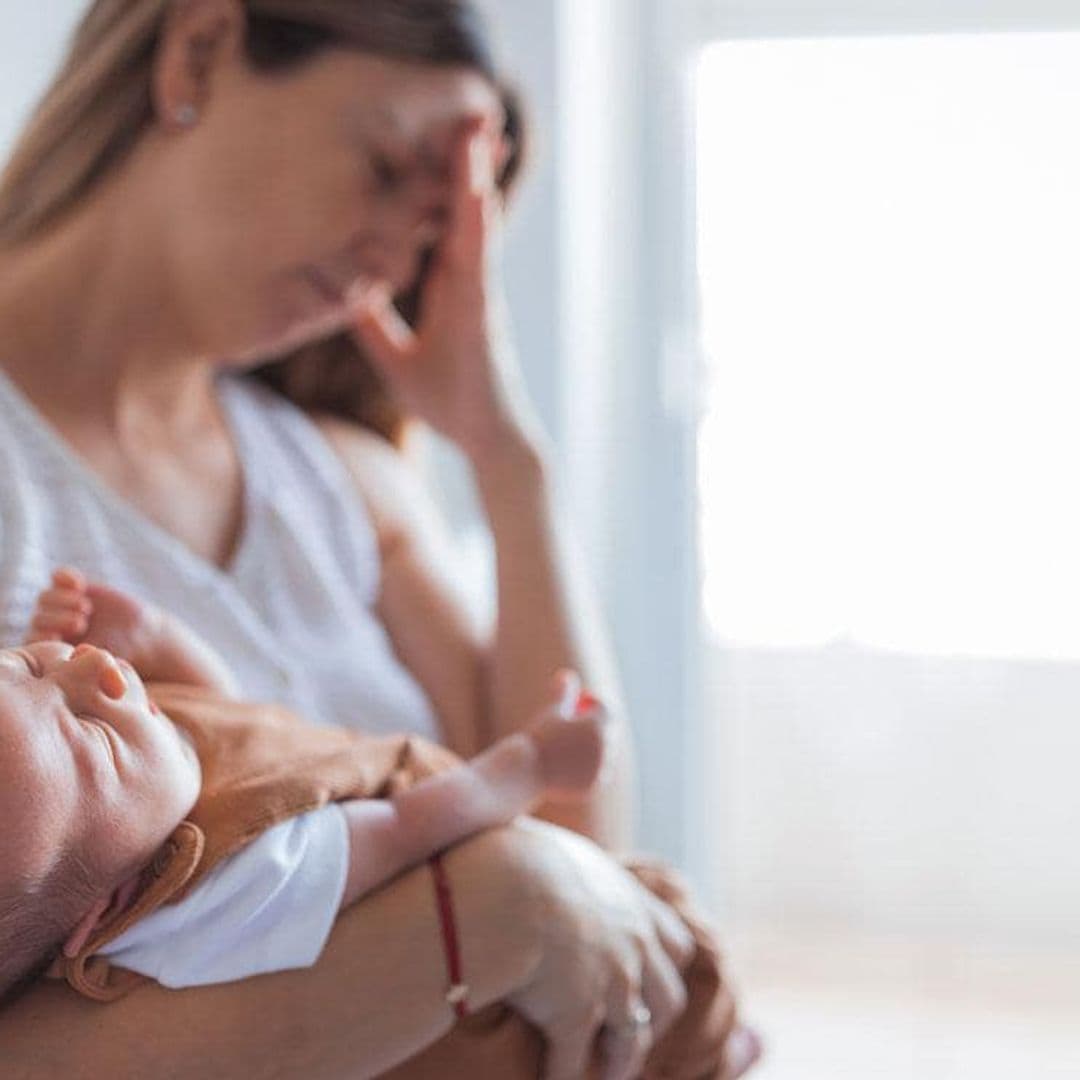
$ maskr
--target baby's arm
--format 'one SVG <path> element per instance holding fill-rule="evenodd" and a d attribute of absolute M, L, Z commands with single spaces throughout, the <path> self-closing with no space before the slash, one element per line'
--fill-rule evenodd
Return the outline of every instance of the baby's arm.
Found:
<path fill-rule="evenodd" d="M 179 683 L 207 688 L 228 696 L 235 695 L 235 682 L 227 666 L 214 649 L 181 620 L 154 605 L 102 584 L 89 582 L 76 570 L 63 568 L 54 572 L 50 586 L 39 595 L 27 641 L 60 640 L 73 644 L 85 642 L 98 646 L 131 663 L 142 678 L 153 681 Z"/>
<path fill-rule="evenodd" d="M 342 907 L 347 906 L 401 872 L 477 832 L 506 823 L 538 803 L 557 796 L 576 796 L 588 790 L 599 775 L 604 753 L 604 715 L 596 700 L 583 694 L 575 703 L 571 701 L 548 711 L 524 731 L 504 738 L 470 761 L 430 777 L 392 799 L 353 800 L 342 804 L 349 830 L 350 864 Z"/>

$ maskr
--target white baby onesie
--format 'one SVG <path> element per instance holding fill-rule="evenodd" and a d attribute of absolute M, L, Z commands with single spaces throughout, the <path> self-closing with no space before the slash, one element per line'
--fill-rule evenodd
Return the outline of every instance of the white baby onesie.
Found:
<path fill-rule="evenodd" d="M 213 869 L 185 900 L 163 907 L 137 923 L 100 952 L 114 964 L 150 977 L 171 990 L 234 981 L 256 975 L 311 967 L 321 954 L 340 909 L 349 867 L 350 850 L 345 816 L 337 804 L 280 823 Z"/>

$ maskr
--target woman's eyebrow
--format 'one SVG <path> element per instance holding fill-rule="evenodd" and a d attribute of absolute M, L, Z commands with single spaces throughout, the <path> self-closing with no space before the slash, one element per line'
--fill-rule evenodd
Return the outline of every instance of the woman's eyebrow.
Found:
<path fill-rule="evenodd" d="M 418 141 L 408 134 L 408 126 L 398 114 L 389 106 L 384 106 L 377 114 L 388 132 L 406 144 L 416 155 L 425 168 L 442 170 L 443 166 L 438 152 L 432 142 L 430 135 L 421 135 Z"/>

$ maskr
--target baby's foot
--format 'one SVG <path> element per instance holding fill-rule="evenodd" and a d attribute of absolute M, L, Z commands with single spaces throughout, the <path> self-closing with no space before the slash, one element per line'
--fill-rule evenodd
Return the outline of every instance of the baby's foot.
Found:
<path fill-rule="evenodd" d="M 577 712 L 569 719 L 549 713 L 533 723 L 528 731 L 537 747 L 541 781 L 550 796 L 582 794 L 590 789 L 596 781 L 604 762 L 606 715 L 602 707 L 590 697 L 583 695 Z"/>
<path fill-rule="evenodd" d="M 27 640 L 31 643 L 49 640 L 63 641 L 73 645 L 88 643 L 107 650 L 139 666 L 158 635 L 157 610 L 133 596 L 100 583 L 87 581 L 81 573 L 71 568 L 60 568 L 53 573 L 50 586 L 39 595 Z"/>

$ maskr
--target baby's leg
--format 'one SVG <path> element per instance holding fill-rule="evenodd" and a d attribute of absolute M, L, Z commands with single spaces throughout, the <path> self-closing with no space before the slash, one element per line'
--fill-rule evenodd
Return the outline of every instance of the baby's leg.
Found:
<path fill-rule="evenodd" d="M 525 734 L 532 740 L 536 750 L 535 783 L 539 784 L 540 792 L 536 800 L 575 796 L 587 792 L 597 780 L 603 761 L 605 746 L 605 717 L 597 702 L 584 694 L 576 714 L 568 720 L 557 716 L 545 715 L 528 728 Z"/>
<path fill-rule="evenodd" d="M 391 800 L 356 800 L 342 804 L 349 825 L 351 862 L 343 906 L 399 873 L 479 831 L 504 824 L 547 799 L 572 796 L 586 792 L 596 780 L 603 762 L 605 715 L 594 699 L 584 698 L 585 709 L 567 720 L 554 710 L 544 714 L 524 731 L 504 738 L 470 761 L 424 780 Z"/>

